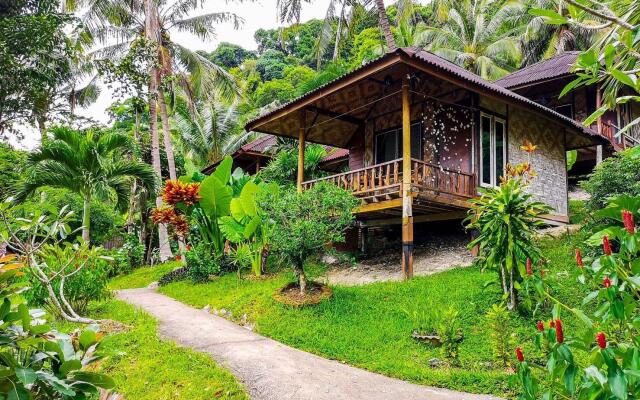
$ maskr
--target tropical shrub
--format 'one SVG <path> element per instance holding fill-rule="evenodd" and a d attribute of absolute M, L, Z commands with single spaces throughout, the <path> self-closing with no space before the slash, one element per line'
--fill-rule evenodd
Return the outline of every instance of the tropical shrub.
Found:
<path fill-rule="evenodd" d="M 533 175 L 529 162 L 525 162 L 514 167 L 507 165 L 507 178 L 502 180 L 498 188 L 480 188 L 480 198 L 471 200 L 472 208 L 465 222 L 467 229 L 475 231 L 478 235 L 469 245 L 469 249 L 479 245 L 479 257 L 477 261 L 482 267 L 498 271 L 498 283 L 501 287 L 505 299 L 509 298 L 508 307 L 511 311 L 517 308 L 518 300 L 518 288 L 523 277 L 531 267 L 531 263 L 541 259 L 541 254 L 534 242 L 535 229 L 543 224 L 538 218 L 552 209 L 541 202 L 533 201 L 532 195 L 525 191 Z"/>
<path fill-rule="evenodd" d="M 494 359 L 504 368 L 511 366 L 512 355 L 512 350 L 514 347 L 514 338 L 512 333 L 509 328 L 509 324 L 511 317 L 506 307 L 502 304 L 494 304 L 491 309 L 487 312 L 485 317 L 489 331 L 490 339 L 493 351 Z"/>
<path fill-rule="evenodd" d="M 260 182 L 248 181 L 243 187 L 238 197 L 232 199 L 230 205 L 231 215 L 220 217 L 220 228 L 226 239 L 236 245 L 235 254 L 236 265 L 240 268 L 250 265 L 254 274 L 259 277 L 266 266 L 269 251 L 269 247 L 273 224 L 270 216 L 259 207 L 257 198 L 267 192 L 276 195 L 279 191 L 279 186 L 273 183 L 267 184 Z"/>
<path fill-rule="evenodd" d="M 126 274 L 130 273 L 134 269 L 139 267 L 144 264 L 145 247 L 143 243 L 140 242 L 137 235 L 133 234 L 126 234 L 124 238 L 124 242 L 122 246 L 111 253 L 111 257 L 114 259 L 110 275 L 111 276 Z"/>
<path fill-rule="evenodd" d="M 269 182 L 273 182 L 282 185 L 291 185 L 295 184 L 297 177 L 298 153 L 297 148 L 289 148 L 280 151 L 259 174 L 260 179 Z M 321 177 L 324 173 L 319 169 L 320 164 L 326 155 L 326 151 L 323 146 L 315 144 L 306 146 L 305 150 L 304 173 L 306 179 L 315 179 Z"/>
<path fill-rule="evenodd" d="M 589 292 L 578 307 L 570 307 L 553 296 L 553 289 L 547 285 L 543 278 L 535 275 L 527 278 L 535 281 L 541 295 L 555 303 L 550 323 L 539 321 L 536 326 L 538 331 L 535 341 L 537 350 L 547 359 L 544 366 L 529 361 L 537 356 L 525 354 L 521 348 L 515 349 L 518 362 L 518 376 L 522 389 L 521 399 L 549 398 L 606 399 L 625 399 L 640 398 L 640 338 L 638 331 L 640 324 L 640 245 L 640 238 L 634 221 L 640 216 L 640 196 L 633 197 L 622 195 L 611 200 L 606 208 L 598 212 L 600 217 L 613 222 L 587 240 L 587 245 L 602 244 L 602 249 L 593 257 L 583 257 L 580 250 L 576 249 L 576 267 L 579 272 L 578 283 L 585 286 Z M 566 330 L 560 312 L 573 314 L 582 326 L 577 330 Z M 534 374 L 532 370 L 540 370 L 540 374 Z"/>
<path fill-rule="evenodd" d="M 590 198 L 586 203 L 587 208 L 592 211 L 604 208 L 607 202 L 610 197 L 625 194 L 632 196 L 640 195 L 640 157 L 636 156 L 637 150 L 631 149 L 617 153 L 606 159 L 594 169 L 588 180 L 582 182 L 581 186 L 590 194 Z"/>
<path fill-rule="evenodd" d="M 74 237 L 77 232 L 70 229 L 68 223 L 72 214 L 65 207 L 56 215 L 51 215 L 45 212 L 35 212 L 27 218 L 14 218 L 11 199 L 0 204 L 0 241 L 7 243 L 7 247 L 23 259 L 27 267 L 29 279 L 42 286 L 48 295 L 47 300 L 60 316 L 69 322 L 88 323 L 95 323 L 95 320 L 80 316 L 68 298 L 69 290 L 66 286 L 71 280 L 77 282 L 76 298 L 81 306 L 86 299 L 102 291 L 100 280 L 104 281 L 108 274 L 106 269 L 92 268 L 97 259 L 104 258 L 97 248 L 90 247 L 88 241 L 81 240 L 80 243 L 65 242 L 66 237 Z M 88 274 L 86 281 L 78 276 Z M 85 283 L 90 284 L 90 288 L 85 287 Z M 84 272 L 87 267 L 91 272 Z M 92 280 L 98 280 L 96 282 L 87 283 Z"/>
<path fill-rule="evenodd" d="M 62 271 L 67 277 L 64 282 L 63 288 L 65 297 L 76 312 L 84 314 L 90 301 L 101 300 L 109 297 L 110 293 L 107 287 L 110 269 L 109 261 L 99 256 L 99 252 L 77 246 L 67 242 L 60 245 L 44 245 L 38 255 L 40 262 L 52 271 Z M 62 316 L 51 298 L 46 285 L 30 273 L 26 275 L 29 279 L 32 289 L 27 295 L 31 302 L 37 305 L 45 306 L 50 313 L 57 317 Z M 56 293 L 60 292 L 61 279 L 53 277 L 51 285 Z M 85 260 L 83 268 L 76 269 L 76 262 L 68 263 L 75 258 Z"/>
<path fill-rule="evenodd" d="M 25 289 L 24 282 L 17 279 L 22 273 L 23 265 L 15 261 L 14 255 L 0 257 L 0 291 L 2 295 L 0 311 L 0 355 L 0 367 L 2 371 L 0 378 L 0 397 L 8 399 L 52 399 L 77 399 L 94 398 L 98 393 L 98 388 L 110 389 L 114 386 L 113 380 L 106 375 L 83 369 L 101 358 L 97 353 L 99 341 L 96 325 L 70 336 L 58 333 L 46 324 L 45 312 L 35 309 L 30 309 L 19 294 Z"/>
<path fill-rule="evenodd" d="M 300 193 L 291 188 L 283 190 L 278 193 L 266 192 L 258 199 L 258 203 L 262 210 L 273 220 L 273 230 L 271 236 L 271 248 L 292 266 L 301 293 L 305 294 L 307 281 L 304 267 L 305 262 L 308 258 L 321 252 L 328 243 L 343 241 L 345 230 L 352 224 L 354 217 L 352 212 L 359 203 L 357 199 L 348 192 L 328 183 L 319 183 L 310 189 Z"/>
<path fill-rule="evenodd" d="M 187 276 L 195 282 L 207 282 L 212 276 L 219 275 L 223 269 L 223 265 L 225 264 L 223 255 L 217 255 L 213 252 L 211 247 L 205 243 L 199 243 L 186 252 L 185 255 L 187 266 Z"/>

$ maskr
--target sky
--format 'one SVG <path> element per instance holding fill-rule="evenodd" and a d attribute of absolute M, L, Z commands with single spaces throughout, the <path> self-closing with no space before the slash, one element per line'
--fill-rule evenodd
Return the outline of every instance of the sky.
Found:
<path fill-rule="evenodd" d="M 219 24 L 216 28 L 216 38 L 205 42 L 187 33 L 172 32 L 173 40 L 193 50 L 203 50 L 209 52 L 213 51 L 221 41 L 237 44 L 247 49 L 254 50 L 258 47 L 253 38 L 254 32 L 259 29 L 272 29 L 279 26 L 276 13 L 276 0 L 239 1 L 235 0 L 204 0 L 203 8 L 192 13 L 193 16 L 206 13 L 226 11 L 234 12 L 244 19 L 244 23 L 239 29 L 235 30 L 232 24 Z M 112 93 L 104 86 L 102 92 L 96 103 L 85 109 L 78 109 L 77 113 L 83 116 L 90 117 L 101 123 L 107 123 L 109 119 L 105 109 L 112 103 Z M 329 0 L 312 0 L 310 4 L 304 3 L 302 11 L 301 20 L 303 22 L 316 18 L 320 19 L 324 17 Z M 34 149 L 39 143 L 40 135 L 38 131 L 30 127 L 25 126 L 20 128 L 25 138 L 19 141 L 15 139 L 9 141 L 21 149 Z"/>

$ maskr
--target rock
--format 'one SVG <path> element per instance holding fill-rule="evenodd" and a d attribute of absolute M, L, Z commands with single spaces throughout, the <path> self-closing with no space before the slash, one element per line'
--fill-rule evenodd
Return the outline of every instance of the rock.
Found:
<path fill-rule="evenodd" d="M 446 363 L 442 360 L 436 358 L 432 358 L 428 360 L 428 363 L 431 368 L 440 368 L 446 366 Z"/>
<path fill-rule="evenodd" d="M 159 286 L 159 284 L 156 280 L 155 282 L 151 282 L 147 287 L 148 289 L 152 289 L 154 290 L 158 288 Z"/>
<path fill-rule="evenodd" d="M 339 264 L 339 259 L 335 255 L 327 253 L 326 253 L 322 256 L 321 261 L 321 262 L 327 265 L 334 265 Z"/>
<path fill-rule="evenodd" d="M 203 307 L 202 310 L 207 313 L 209 313 L 211 309 L 212 308 L 208 305 L 207 305 Z"/>

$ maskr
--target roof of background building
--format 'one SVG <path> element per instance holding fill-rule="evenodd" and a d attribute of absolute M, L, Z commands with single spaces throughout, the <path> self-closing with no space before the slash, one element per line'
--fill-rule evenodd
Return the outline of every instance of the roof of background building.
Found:
<path fill-rule="evenodd" d="M 495 84 L 512 90 L 518 87 L 563 76 L 569 75 L 571 66 L 574 64 L 580 52 L 566 52 L 564 53 L 528 66 L 512 73 L 494 82 Z"/>

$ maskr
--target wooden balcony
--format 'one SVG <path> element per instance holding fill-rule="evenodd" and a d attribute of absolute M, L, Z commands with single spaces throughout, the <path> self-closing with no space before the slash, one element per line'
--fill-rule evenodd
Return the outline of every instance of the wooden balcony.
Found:
<path fill-rule="evenodd" d="M 455 171 L 417 159 L 411 159 L 411 193 L 416 211 L 445 211 L 468 208 L 468 200 L 477 195 L 475 174 Z M 359 212 L 366 212 L 370 210 L 378 210 L 386 207 L 367 207 L 369 205 L 385 203 L 391 208 L 396 208 L 400 206 L 403 171 L 401 158 L 395 160 L 314 180 L 303 182 L 302 187 L 305 191 L 319 182 L 329 182 L 349 191 L 364 201 Z"/>

